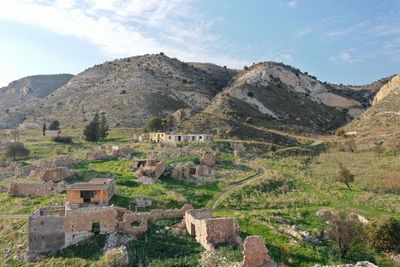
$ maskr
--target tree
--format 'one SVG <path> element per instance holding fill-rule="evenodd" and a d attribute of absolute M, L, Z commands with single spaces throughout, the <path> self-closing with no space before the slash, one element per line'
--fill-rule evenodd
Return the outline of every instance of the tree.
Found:
<path fill-rule="evenodd" d="M 44 121 L 42 129 L 43 136 L 45 136 L 45 133 L 47 129 L 46 123 Z"/>
<path fill-rule="evenodd" d="M 3 152 L 3 153 L 5 157 L 10 158 L 14 161 L 15 161 L 17 157 L 23 157 L 28 156 L 30 152 L 29 151 L 22 143 L 16 142 L 11 142 L 7 144 L 6 145 Z"/>
<path fill-rule="evenodd" d="M 162 121 L 161 119 L 156 117 L 153 117 L 149 119 L 145 126 L 145 130 L 153 132 L 162 129 Z"/>
<path fill-rule="evenodd" d="M 99 129 L 99 138 L 101 139 L 105 139 L 108 135 L 109 127 L 108 123 L 104 114 L 103 113 L 100 120 Z"/>
<path fill-rule="evenodd" d="M 400 252 L 400 220 L 393 217 L 391 217 L 384 220 L 374 222 L 370 223 L 367 227 L 367 231 L 368 241 L 369 245 L 379 251 L 389 252 L 393 252 L 397 253 Z"/>
<path fill-rule="evenodd" d="M 360 239 L 362 231 L 362 224 L 354 220 L 349 219 L 345 214 L 338 214 L 330 221 L 329 226 L 326 233 L 328 238 L 335 243 L 339 251 L 340 258 L 344 258 L 353 246 L 357 245 L 357 243 Z"/>
<path fill-rule="evenodd" d="M 95 142 L 99 141 L 100 137 L 100 128 L 99 115 L 96 113 L 93 118 L 91 122 L 87 125 L 86 126 L 83 133 L 85 137 L 85 140 L 91 142 Z"/>
<path fill-rule="evenodd" d="M 339 169 L 339 173 L 337 177 L 337 181 L 344 184 L 348 187 L 349 190 L 352 190 L 350 186 L 350 184 L 354 182 L 355 180 L 355 175 L 351 173 L 348 169 L 343 166 L 343 164 L 339 163 L 338 165 Z"/>
<path fill-rule="evenodd" d="M 53 121 L 52 121 L 49 127 L 49 130 L 60 130 L 60 125 L 59 121 L 55 120 Z"/>

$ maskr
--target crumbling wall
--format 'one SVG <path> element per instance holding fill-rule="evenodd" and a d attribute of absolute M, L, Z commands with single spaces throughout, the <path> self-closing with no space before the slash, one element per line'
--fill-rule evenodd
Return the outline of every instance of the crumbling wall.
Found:
<path fill-rule="evenodd" d="M 66 155 L 59 155 L 53 158 L 42 159 L 35 162 L 32 164 L 35 166 L 43 169 L 47 168 L 64 167 L 70 167 L 81 162 L 79 159 Z"/>
<path fill-rule="evenodd" d="M 39 168 L 33 165 L 26 165 L 24 166 L 16 166 L 15 169 L 15 177 L 17 178 L 28 177 L 32 171 L 37 169 Z"/>
<path fill-rule="evenodd" d="M 73 172 L 69 169 L 65 167 L 55 167 L 57 168 L 38 169 L 31 171 L 31 172 L 28 178 L 34 180 L 39 180 L 47 182 L 48 181 L 53 181 L 55 182 L 64 180 L 70 178 L 74 176 L 74 172 Z"/>
<path fill-rule="evenodd" d="M 100 233 L 108 233 L 116 231 L 116 222 L 117 210 L 112 207 L 103 207 L 95 208 L 91 208 L 87 208 L 72 210 L 68 210 L 66 213 L 66 217 L 65 221 L 64 228 L 65 233 L 72 233 L 76 231 L 92 231 L 92 221 L 100 221 Z"/>
<path fill-rule="evenodd" d="M 208 167 L 215 167 L 216 163 L 216 159 L 215 155 L 211 152 L 207 151 L 209 152 L 204 152 L 201 154 L 201 158 L 200 160 L 202 165 L 206 165 Z"/>
<path fill-rule="evenodd" d="M 207 165 L 200 165 L 196 166 L 193 162 L 188 162 L 183 164 L 179 163 L 173 168 L 172 173 L 172 177 L 176 179 L 180 180 L 192 177 L 193 176 L 201 176 L 206 177 L 213 176 L 215 175 L 215 171 L 211 168 L 206 166 Z"/>
<path fill-rule="evenodd" d="M 12 182 L 10 185 L 8 192 L 8 195 L 12 197 L 29 197 L 46 196 L 50 194 L 54 189 L 54 183 L 52 182 L 48 183 L 32 182 L 24 182 L 18 183 Z"/>
<path fill-rule="evenodd" d="M 143 167 L 143 165 L 139 167 L 135 174 L 139 177 L 146 176 L 144 177 L 149 177 L 157 179 L 163 174 L 166 168 L 166 164 L 162 159 L 161 161 L 155 160 L 148 160 Z"/>
<path fill-rule="evenodd" d="M 271 260 L 268 253 L 268 249 L 265 246 L 263 238 L 259 236 L 248 236 L 245 240 L 243 246 L 243 267 L 259 267 L 271 262 Z"/>

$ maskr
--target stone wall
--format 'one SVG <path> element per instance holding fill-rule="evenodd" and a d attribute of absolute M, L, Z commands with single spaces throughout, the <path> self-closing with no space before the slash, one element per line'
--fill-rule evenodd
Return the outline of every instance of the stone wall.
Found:
<path fill-rule="evenodd" d="M 74 174 L 72 171 L 65 167 L 56 167 L 54 168 L 49 168 L 41 169 L 41 168 L 31 171 L 31 172 L 28 178 L 34 180 L 39 180 L 47 182 L 48 181 L 53 181 L 55 182 L 64 180 L 70 178 L 74 176 Z"/>
<path fill-rule="evenodd" d="M 54 189 L 54 183 L 27 182 L 23 182 L 19 183 L 12 182 L 10 185 L 8 192 L 8 195 L 12 197 L 29 197 L 46 196 L 50 194 Z"/>
<path fill-rule="evenodd" d="M 272 262 L 268 254 L 268 250 L 265 246 L 263 238 L 259 236 L 249 236 L 245 239 L 243 247 L 243 267 L 257 267 L 262 266 L 268 263 Z"/>

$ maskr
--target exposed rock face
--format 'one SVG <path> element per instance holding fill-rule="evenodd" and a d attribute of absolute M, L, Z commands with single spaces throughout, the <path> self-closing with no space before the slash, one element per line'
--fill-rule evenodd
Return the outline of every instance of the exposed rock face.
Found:
<path fill-rule="evenodd" d="M 68 83 L 73 76 L 69 74 L 61 74 L 57 75 L 40 75 L 27 77 L 11 82 L 8 86 L 0 88 L 0 129 L 5 128 L 12 127 L 23 121 L 25 116 L 27 115 L 26 110 L 35 105 L 37 102 L 46 97 L 62 86 Z"/>
<path fill-rule="evenodd" d="M 201 164 L 205 165 L 209 167 L 215 167 L 216 163 L 216 156 L 211 152 L 203 152 L 201 155 L 201 160 L 200 158 Z"/>
<path fill-rule="evenodd" d="M 388 83 L 383 86 L 382 87 L 376 95 L 373 101 L 373 105 L 375 105 L 377 104 L 387 96 L 394 90 L 399 90 L 400 86 L 400 75 L 398 74 L 399 75 L 395 75 Z"/>
<path fill-rule="evenodd" d="M 263 238 L 259 236 L 250 236 L 245 239 L 243 246 L 243 255 L 244 253 L 243 267 L 259 267 L 271 262 L 271 260 L 268 254 L 268 250 L 265 246 Z"/>
<path fill-rule="evenodd" d="M 121 246 L 121 247 L 108 250 L 100 261 L 100 263 L 103 263 L 109 266 L 121 267 L 125 267 L 129 266 L 129 255 L 126 246 Z"/>
<path fill-rule="evenodd" d="M 173 113 L 172 116 L 175 123 L 179 123 L 183 121 L 188 119 L 195 114 L 195 113 L 196 112 L 189 108 L 183 108 L 185 109 L 180 109 Z"/>
<path fill-rule="evenodd" d="M 47 182 L 48 181 L 53 181 L 55 182 L 64 180 L 70 178 L 74 176 L 74 174 L 72 171 L 65 167 L 57 167 L 55 168 L 37 169 L 32 171 L 29 176 L 28 178 L 32 180 L 39 180 Z"/>

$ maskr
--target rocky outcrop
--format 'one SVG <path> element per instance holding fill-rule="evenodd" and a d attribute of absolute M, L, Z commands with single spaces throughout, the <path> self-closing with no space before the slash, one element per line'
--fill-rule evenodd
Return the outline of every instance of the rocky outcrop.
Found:
<path fill-rule="evenodd" d="M 26 165 L 24 166 L 16 166 L 15 171 L 15 177 L 18 178 L 28 177 L 32 171 L 33 171 L 39 168 L 39 167 L 32 165 Z"/>
<path fill-rule="evenodd" d="M 185 109 L 180 109 L 173 113 L 172 116 L 175 123 L 179 123 L 183 121 L 188 119 L 195 114 L 195 113 L 196 112 L 189 108 L 183 108 Z"/>
<path fill-rule="evenodd" d="M 381 101 L 393 91 L 396 90 L 400 90 L 400 74 L 399 74 L 395 76 L 392 79 L 380 89 L 376 95 L 373 101 L 373 105 L 375 105 L 379 103 Z"/>

